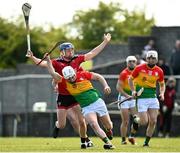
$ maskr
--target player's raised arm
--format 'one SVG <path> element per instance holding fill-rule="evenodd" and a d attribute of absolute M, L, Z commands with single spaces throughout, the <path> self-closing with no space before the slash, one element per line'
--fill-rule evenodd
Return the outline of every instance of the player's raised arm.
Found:
<path fill-rule="evenodd" d="M 47 68 L 50 74 L 53 78 L 55 81 L 60 82 L 62 80 L 62 76 L 60 75 L 56 72 L 55 71 L 52 65 L 49 55 L 47 56 L 46 54 L 48 53 L 46 53 L 44 56 L 45 57 L 46 56 L 45 61 L 46 59 L 47 64 Z"/>
<path fill-rule="evenodd" d="M 92 50 L 86 54 L 85 55 L 85 61 L 90 60 L 99 54 L 109 42 L 111 39 L 111 34 L 109 33 L 105 34 L 104 33 L 104 38 L 103 42 Z"/>
<path fill-rule="evenodd" d="M 32 51 L 27 51 L 27 55 L 26 56 L 30 58 L 35 64 L 38 64 L 41 60 L 41 59 L 34 56 Z M 39 65 L 43 67 L 47 67 L 47 61 L 42 61 Z"/>
<path fill-rule="evenodd" d="M 132 76 L 131 75 L 128 79 L 128 83 L 132 92 L 132 96 L 135 97 L 136 97 L 136 91 L 134 85 Z"/>
<path fill-rule="evenodd" d="M 103 85 L 104 89 L 104 93 L 106 94 L 110 94 L 111 93 L 111 89 L 107 83 L 107 82 L 102 75 L 92 72 L 91 71 L 92 75 L 92 80 L 97 80 Z"/>

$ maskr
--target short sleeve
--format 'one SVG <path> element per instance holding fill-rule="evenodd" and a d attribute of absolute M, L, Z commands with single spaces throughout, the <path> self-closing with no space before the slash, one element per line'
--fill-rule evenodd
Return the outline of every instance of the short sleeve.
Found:
<path fill-rule="evenodd" d="M 121 72 L 119 76 L 119 81 L 124 81 L 126 79 L 126 75 L 125 72 Z"/>
<path fill-rule="evenodd" d="M 58 64 L 56 60 L 54 59 L 51 60 L 53 66 L 56 72 L 58 65 Z"/>
<path fill-rule="evenodd" d="M 160 67 L 159 70 L 159 77 L 158 81 L 161 83 L 165 82 L 164 81 L 164 74 L 162 69 Z"/>
<path fill-rule="evenodd" d="M 87 80 L 91 80 L 93 75 L 91 74 L 93 73 L 86 71 L 84 71 L 80 73 L 85 77 L 83 78 L 86 78 Z"/>
<path fill-rule="evenodd" d="M 77 59 L 79 64 L 80 64 L 85 61 L 85 55 L 81 54 L 83 55 L 80 54 L 80 56 L 79 54 Z"/>
<path fill-rule="evenodd" d="M 140 70 L 138 66 L 136 67 L 135 68 L 132 72 L 131 76 L 133 77 L 131 78 L 136 78 L 138 76 L 139 72 L 139 70 Z"/>

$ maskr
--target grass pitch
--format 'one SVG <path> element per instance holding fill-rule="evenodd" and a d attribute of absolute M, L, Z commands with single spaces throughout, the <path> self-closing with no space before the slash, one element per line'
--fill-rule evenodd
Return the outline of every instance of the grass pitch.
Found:
<path fill-rule="evenodd" d="M 91 138 L 94 144 L 94 147 L 86 149 L 80 149 L 80 139 L 78 138 L 69 138 L 61 137 L 56 139 L 50 138 L 0 138 L 0 152 L 180 152 L 180 148 L 179 146 L 180 142 L 180 138 L 152 138 L 150 142 L 150 147 L 142 147 L 143 142 L 145 138 L 136 138 L 138 144 L 136 145 L 132 145 L 128 143 L 127 145 L 121 145 L 120 140 L 122 140 L 118 137 L 115 137 L 112 141 L 112 142 L 116 147 L 117 148 L 113 150 L 109 150 L 105 151 L 103 148 L 103 143 L 99 138 L 95 137 Z"/>

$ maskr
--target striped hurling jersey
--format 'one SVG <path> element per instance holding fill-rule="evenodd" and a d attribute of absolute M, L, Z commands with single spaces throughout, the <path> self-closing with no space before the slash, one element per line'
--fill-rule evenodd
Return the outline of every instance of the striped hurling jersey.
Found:
<path fill-rule="evenodd" d="M 76 78 L 77 76 L 75 83 L 71 83 L 67 81 L 66 81 L 63 77 L 62 82 L 65 82 L 66 86 L 66 88 L 71 95 L 75 97 L 75 98 L 79 103 L 81 107 L 83 107 L 87 106 L 92 103 L 93 103 L 97 100 L 98 100 L 100 96 L 97 90 L 93 88 L 93 87 L 90 81 L 92 77 L 92 74 L 90 72 L 84 71 L 79 71 L 78 73 L 77 71 Z"/>
<path fill-rule="evenodd" d="M 126 68 L 120 73 L 119 77 L 119 81 L 123 82 L 123 84 L 122 89 L 129 95 L 131 95 L 131 91 L 130 87 L 128 83 L 128 79 L 132 72 L 133 71 L 131 71 L 127 68 Z"/>
<path fill-rule="evenodd" d="M 149 66 L 145 63 L 144 63 L 137 66 L 136 67 L 133 71 L 132 74 L 133 81 L 135 82 L 136 91 L 137 91 L 142 87 L 144 87 L 144 91 L 143 92 L 139 98 L 155 98 L 156 96 L 156 88 L 157 82 L 162 83 L 164 83 L 164 76 L 163 72 L 161 68 L 157 66 L 152 67 L 154 68 L 147 67 Z"/>

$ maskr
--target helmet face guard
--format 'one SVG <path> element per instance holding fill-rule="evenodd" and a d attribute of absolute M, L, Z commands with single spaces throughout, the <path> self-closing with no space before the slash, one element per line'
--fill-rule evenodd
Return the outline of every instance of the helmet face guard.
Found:
<path fill-rule="evenodd" d="M 133 61 L 137 62 L 137 60 L 135 56 L 128 56 L 126 59 L 126 63 L 131 62 L 129 61 Z"/>
<path fill-rule="evenodd" d="M 148 50 L 146 57 L 146 59 L 151 58 L 156 58 L 154 59 L 158 60 L 158 56 L 157 51 L 153 50 L 149 51 Z"/>
<path fill-rule="evenodd" d="M 60 44 L 59 48 L 61 52 L 62 51 L 69 50 L 70 49 L 74 49 L 74 47 L 72 43 L 67 42 L 65 43 Z"/>
<path fill-rule="evenodd" d="M 64 67 L 62 71 L 63 77 L 67 80 L 71 78 L 76 75 L 75 71 L 71 66 L 67 66 L 65 67 Z"/>
<path fill-rule="evenodd" d="M 126 63 L 129 70 L 133 70 L 135 68 L 137 61 L 136 57 L 134 56 L 128 56 L 126 59 Z"/>

